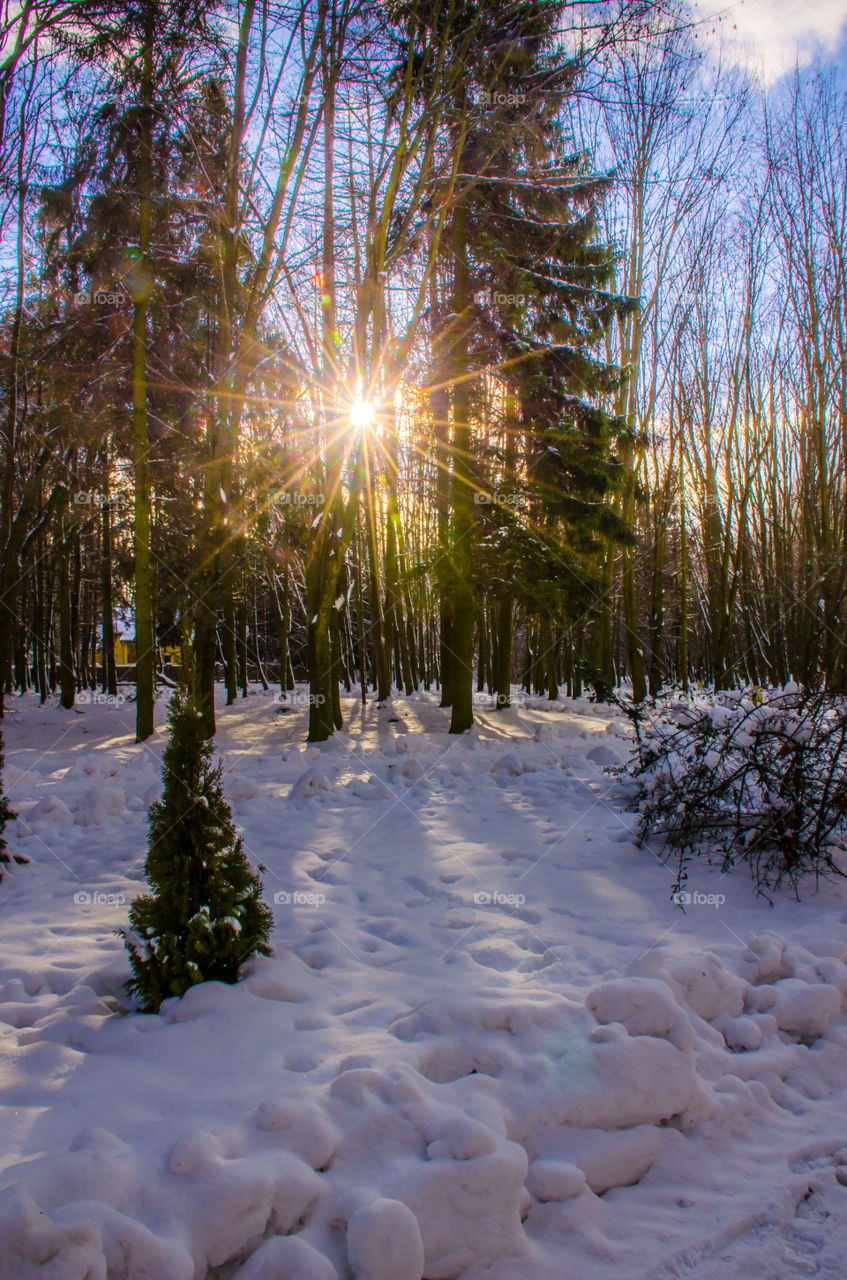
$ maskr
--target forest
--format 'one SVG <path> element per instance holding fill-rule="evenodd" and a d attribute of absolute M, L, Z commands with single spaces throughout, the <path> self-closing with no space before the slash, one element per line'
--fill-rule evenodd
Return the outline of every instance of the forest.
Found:
<path fill-rule="evenodd" d="M 847 1264 L 847 0 L 141 0 L 0 0 L 0 1280 L 841 1280 Z"/>
<path fill-rule="evenodd" d="M 285 690 L 309 681 L 309 740 L 322 741 L 341 725 L 338 685 L 378 698 L 438 686 L 454 733 L 472 725 L 475 702 L 508 708 L 512 682 L 531 692 L 592 689 L 600 701 L 626 680 L 636 702 L 669 686 L 807 683 L 844 691 L 845 491 L 847 174 L 843 88 L 835 71 L 796 71 L 766 95 L 747 71 L 717 55 L 698 17 L 679 5 L 447 4 L 241 5 L 151 4 L 26 5 L 19 27 L 11 5 L 2 71 L 2 551 L 0 670 L 6 695 L 31 689 L 69 709 L 82 690 L 117 695 L 119 674 L 135 679 L 138 739 L 152 733 L 154 687 L 171 658 L 190 667 L 210 735 L 216 675 L 232 703 L 253 679 Z M 135 637 L 127 670 L 117 671 L 115 639 L 128 625 Z"/>

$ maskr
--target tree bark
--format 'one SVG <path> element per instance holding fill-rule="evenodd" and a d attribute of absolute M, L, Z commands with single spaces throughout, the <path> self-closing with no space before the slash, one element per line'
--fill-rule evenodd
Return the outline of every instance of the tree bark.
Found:
<path fill-rule="evenodd" d="M 143 51 L 141 132 L 140 143 L 139 269 L 133 316 L 133 417 L 135 496 L 133 547 L 135 564 L 136 741 L 144 741 L 154 733 L 155 661 L 151 568 L 151 500 L 147 395 L 147 332 L 149 299 L 151 290 L 150 267 L 151 202 L 152 198 L 152 119 L 154 8 L 153 0 L 147 0 Z"/>

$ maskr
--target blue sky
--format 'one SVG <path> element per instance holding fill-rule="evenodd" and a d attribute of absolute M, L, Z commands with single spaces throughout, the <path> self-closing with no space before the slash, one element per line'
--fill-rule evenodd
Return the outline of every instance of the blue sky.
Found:
<path fill-rule="evenodd" d="M 806 64 L 816 60 L 847 62 L 847 0 L 696 0 L 697 6 L 704 14 L 714 15 L 726 55 L 736 61 L 754 65 L 768 83 L 772 83 L 794 67 L 796 61 Z"/>

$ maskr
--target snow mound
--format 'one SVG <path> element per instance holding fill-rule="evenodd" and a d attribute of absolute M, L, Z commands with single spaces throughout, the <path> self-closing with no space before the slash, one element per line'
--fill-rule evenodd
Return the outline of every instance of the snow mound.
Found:
<path fill-rule="evenodd" d="M 718 957 L 708 952 L 675 957 L 666 967 L 673 984 L 679 992 L 683 1001 L 703 1019 L 710 1022 L 722 1015 L 734 1018 L 741 1014 L 749 984 L 725 968 Z"/>
<path fill-rule="evenodd" d="M 583 1046 L 564 1055 L 565 1063 L 571 1067 L 575 1086 L 571 1095 L 562 1101 L 558 1110 L 559 1123 L 591 1128 L 617 1129 L 645 1124 L 659 1124 L 683 1113 L 694 1101 L 698 1092 L 698 1079 L 693 1053 L 681 1051 L 667 1040 L 645 1035 L 591 1044 L 587 1053 Z"/>
<path fill-rule="evenodd" d="M 583 1170 L 575 1165 L 556 1159 L 540 1159 L 533 1162 L 529 1167 L 527 1178 L 527 1188 L 534 1199 L 542 1203 L 551 1202 L 565 1202 L 584 1193 L 588 1187 Z"/>
<path fill-rule="evenodd" d="M 140 1223 L 100 1201 L 76 1201 L 47 1215 L 27 1193 L 16 1192 L 0 1216 L 0 1237 L 3 1241 L 2 1270 L 3 1280 L 109 1280 L 165 1280 L 193 1280 L 195 1269 L 190 1253 L 179 1243 L 163 1240 Z"/>
<path fill-rule="evenodd" d="M 564 1159 L 570 1162 L 566 1167 L 576 1167 L 581 1171 L 584 1181 L 593 1192 L 601 1194 L 611 1189 L 635 1184 L 649 1171 L 658 1154 L 664 1138 L 675 1136 L 673 1130 L 662 1130 L 650 1124 L 612 1131 L 601 1129 L 573 1129 L 568 1131 L 560 1149 Z"/>
<path fill-rule="evenodd" d="M 841 995 L 835 987 L 825 983 L 813 985 L 796 978 L 779 979 L 773 986 L 761 985 L 751 992 L 750 1005 L 756 1012 L 772 1014 L 780 1030 L 804 1039 L 815 1039 L 825 1034 L 833 1017 L 841 1010 Z"/>
<path fill-rule="evenodd" d="M 308 999 L 310 992 L 311 971 L 297 956 L 284 954 L 280 956 L 257 958 L 251 962 L 245 985 L 251 994 L 260 998 L 275 1001 L 297 1003 Z"/>
<path fill-rule="evenodd" d="M 399 1201 L 391 1199 L 377 1199 L 353 1213 L 348 1224 L 346 1241 L 349 1262 L 356 1280 L 422 1280 L 424 1265 L 424 1248 L 417 1220 L 409 1208 Z"/>
<path fill-rule="evenodd" d="M 516 1143 L 499 1140 L 496 1152 L 469 1159 L 446 1162 L 437 1160 L 421 1165 L 410 1160 L 397 1163 L 392 1189 L 411 1210 L 419 1224 L 426 1262 L 426 1277 L 438 1280 L 461 1276 L 467 1268 L 508 1257 L 520 1257 L 527 1252 L 520 1211 L 527 1168 L 527 1153 Z M 384 1280 L 399 1280 L 399 1276 L 386 1271 Z"/>
<path fill-rule="evenodd" d="M 234 774 L 225 779 L 225 790 L 227 799 L 233 803 L 241 803 L 256 798 L 260 793 L 259 787 L 253 779 L 240 774 Z"/>
<path fill-rule="evenodd" d="M 311 1104 L 285 1100 L 267 1099 L 262 1101 L 256 1111 L 255 1122 L 258 1128 L 266 1132 L 279 1133 L 287 1149 L 291 1150 L 315 1170 L 322 1170 L 329 1166 L 340 1142 L 340 1135 L 319 1108 Z"/>
<path fill-rule="evenodd" d="M 289 797 L 292 802 L 300 802 L 311 799 L 323 792 L 331 791 L 332 784 L 326 773 L 316 767 L 309 769 L 297 779 L 293 786 Z"/>
<path fill-rule="evenodd" d="M 441 1136 L 427 1147 L 427 1159 L 444 1159 L 467 1160 L 494 1153 L 497 1148 L 497 1140 L 493 1132 L 485 1125 L 469 1117 L 461 1116 L 445 1122 Z"/>
<path fill-rule="evenodd" d="M 400 762 L 389 764 L 387 779 L 389 784 L 395 786 L 399 785 L 412 786 L 424 776 L 424 768 L 417 756 L 405 756 Z"/>
<path fill-rule="evenodd" d="M 675 1032 L 684 1040 L 683 1011 L 671 1015 L 658 990 L 651 988 L 647 1011 L 638 1007 L 640 991 L 637 980 L 622 980 L 628 994 L 619 1012 L 625 1017 L 644 1018 L 657 1034 L 629 1034 L 620 1022 L 593 1028 L 589 1011 L 567 1000 L 476 1002 L 435 999 L 413 1013 L 396 1019 L 390 1028 L 400 1039 L 423 1040 L 428 1050 L 422 1055 L 421 1069 L 431 1080 L 446 1081 L 475 1073 L 497 1076 L 508 1074 L 530 1081 L 539 1069 L 568 1086 L 537 1091 L 537 1123 L 614 1129 L 664 1121 L 685 1112 L 698 1096 L 699 1086 L 693 1051 L 681 1049 L 664 1037 Z M 514 1050 L 514 1039 L 520 1036 L 521 1055 Z M 556 1047 L 551 1059 L 551 1036 Z"/>
<path fill-rule="evenodd" d="M 266 1240 L 235 1274 L 232 1280 L 338 1280 L 338 1272 L 328 1258 L 307 1242 L 295 1235 L 290 1237 L 274 1237 Z"/>
<path fill-rule="evenodd" d="M 685 1012 L 675 1000 L 666 983 L 656 979 L 631 977 L 606 982 L 591 990 L 586 997 L 586 1004 L 600 1025 L 618 1023 L 625 1027 L 630 1036 L 652 1036 L 665 1039 L 682 1051 L 690 1050 L 695 1042 L 695 1033 Z"/>
<path fill-rule="evenodd" d="M 26 815 L 26 824 L 34 830 L 37 824 L 48 823 L 71 824 L 74 820 L 70 809 L 60 797 L 54 794 L 38 802 Z"/>
<path fill-rule="evenodd" d="M 365 779 L 352 779 L 348 785 L 352 794 L 361 799 L 368 800 L 392 799 L 393 794 L 389 786 L 374 774 Z"/>
<path fill-rule="evenodd" d="M 123 788 L 113 785 L 103 785 L 88 790 L 83 793 L 76 805 L 75 824 L 87 827 L 100 825 L 123 814 L 126 803 L 126 794 Z"/>
<path fill-rule="evenodd" d="M 179 1139 L 171 1151 L 168 1161 L 168 1166 L 171 1172 L 178 1175 L 190 1174 L 211 1168 L 216 1160 L 222 1155 L 221 1145 L 212 1134 L 201 1130 L 186 1135 Z"/>
<path fill-rule="evenodd" d="M 516 777 L 528 772 L 535 772 L 535 766 L 532 762 L 521 758 L 517 753 L 508 753 L 495 760 L 488 772 L 495 775 L 500 773 Z"/>

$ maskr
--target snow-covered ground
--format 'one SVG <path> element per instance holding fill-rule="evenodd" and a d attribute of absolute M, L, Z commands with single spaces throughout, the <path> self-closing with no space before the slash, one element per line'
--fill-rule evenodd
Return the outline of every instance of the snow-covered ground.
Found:
<path fill-rule="evenodd" d="M 135 745 L 132 704 L 89 704 L 71 713 L 13 698 L 5 724 L 7 792 L 21 819 L 9 828 L 10 848 L 31 858 L 0 884 L 0 1279 L 39 1280 L 422 1280 L 735 1280 L 847 1276 L 847 885 L 826 884 L 768 902 L 754 897 L 749 877 L 695 867 L 685 913 L 669 899 L 673 870 L 634 843 L 622 785 L 602 771 L 628 754 L 626 720 L 586 701 L 534 701 L 500 715 L 483 709 L 473 733 L 455 739 L 430 693 L 379 708 L 345 699 L 346 731 L 321 748 L 305 746 L 305 707 L 283 711 L 273 693 L 256 692 L 219 716 L 226 794 L 275 912 L 274 957 L 251 964 L 239 986 L 202 985 L 155 1017 L 130 1014 L 122 989 L 129 963 L 115 931 L 143 882 L 147 806 L 158 793 L 163 736 Z"/>

